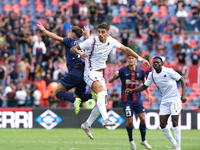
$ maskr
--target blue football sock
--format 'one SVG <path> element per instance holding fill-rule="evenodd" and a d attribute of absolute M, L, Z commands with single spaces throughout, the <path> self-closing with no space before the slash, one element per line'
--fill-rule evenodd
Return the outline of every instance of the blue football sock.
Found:
<path fill-rule="evenodd" d="M 83 94 L 78 97 L 83 101 L 80 102 L 84 102 L 90 100 L 88 99 L 92 99 L 92 94 Z"/>
<path fill-rule="evenodd" d="M 58 92 L 56 95 L 56 97 L 64 101 L 68 101 L 74 103 L 75 99 L 73 96 L 66 92 Z"/>
<path fill-rule="evenodd" d="M 126 129 L 129 137 L 129 141 L 133 141 L 132 134 L 133 127 L 129 128 L 126 126 Z"/>
<path fill-rule="evenodd" d="M 142 141 L 145 141 L 146 131 L 146 124 L 141 124 L 141 122 L 139 128 L 140 130 Z"/>

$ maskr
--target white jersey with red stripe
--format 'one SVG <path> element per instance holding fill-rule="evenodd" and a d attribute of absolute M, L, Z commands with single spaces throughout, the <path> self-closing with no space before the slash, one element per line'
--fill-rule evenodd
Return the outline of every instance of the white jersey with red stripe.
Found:
<path fill-rule="evenodd" d="M 153 83 L 155 83 L 159 90 L 162 95 L 162 99 L 161 104 L 168 102 L 171 102 L 180 101 L 180 96 L 181 98 L 179 91 L 177 87 L 177 85 L 176 81 L 178 81 L 181 77 L 181 75 L 179 74 L 171 68 L 163 67 L 162 66 L 162 71 L 160 73 L 156 73 L 156 71 L 154 70 L 151 72 L 149 74 L 146 81 L 145 81 L 144 85 L 149 86 Z"/>
<path fill-rule="evenodd" d="M 109 36 L 106 41 L 105 43 L 100 42 L 98 36 L 94 37 L 96 38 L 90 38 L 81 43 L 80 44 L 80 48 L 85 51 L 88 55 L 89 56 L 85 58 L 85 70 L 88 70 L 93 71 L 106 68 L 106 63 L 108 56 L 110 52 L 113 48 L 119 48 L 121 47 L 121 43 L 120 43 L 115 39 Z"/>

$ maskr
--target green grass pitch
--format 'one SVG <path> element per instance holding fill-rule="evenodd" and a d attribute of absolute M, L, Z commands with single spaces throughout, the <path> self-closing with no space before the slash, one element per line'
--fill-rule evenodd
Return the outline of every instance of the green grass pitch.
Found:
<path fill-rule="evenodd" d="M 108 130 L 104 128 L 98 129 L 92 129 L 92 133 L 94 138 L 94 141 L 88 138 L 83 130 L 79 128 L 75 129 L 69 128 L 67 129 L 54 129 L 50 130 L 42 129 L 0 129 L 0 150 L 130 150 L 127 134 L 125 129 Z M 170 150 L 171 146 L 170 142 L 164 136 L 161 130 L 147 130 L 147 134 L 146 137 L 153 150 Z M 196 130 L 185 130 L 181 132 L 182 138 L 181 144 L 182 150 L 200 150 L 200 131 Z M 145 148 L 139 144 L 140 140 L 140 134 L 139 130 L 133 130 L 133 137 L 138 148 L 138 150 L 145 150 Z"/>

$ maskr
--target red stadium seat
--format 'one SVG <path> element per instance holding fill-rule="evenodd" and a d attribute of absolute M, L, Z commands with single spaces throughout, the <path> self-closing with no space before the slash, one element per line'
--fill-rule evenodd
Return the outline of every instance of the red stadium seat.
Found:
<path fill-rule="evenodd" d="M 60 7 L 60 11 L 63 12 L 64 10 L 64 9 L 68 10 L 68 6 L 67 5 L 63 5 Z"/>
<path fill-rule="evenodd" d="M 45 16 L 52 16 L 53 14 L 54 13 L 50 10 L 46 10 L 45 12 Z"/>
<path fill-rule="evenodd" d="M 20 15 L 21 11 L 21 9 L 20 5 L 16 4 L 15 3 L 12 7 L 14 11 L 17 15 Z"/>
<path fill-rule="evenodd" d="M 7 4 L 3 6 L 5 12 L 6 11 L 12 11 L 12 6 L 9 4 Z"/>
<path fill-rule="evenodd" d="M 197 110 L 198 109 L 197 106 L 192 106 L 191 105 L 190 110 Z"/>
<path fill-rule="evenodd" d="M 19 4 L 22 5 L 26 5 L 27 7 L 28 3 L 28 0 L 20 0 Z"/>
<path fill-rule="evenodd" d="M 41 5 L 42 4 L 41 0 L 35 0 L 35 5 L 38 6 L 36 5 Z"/>
<path fill-rule="evenodd" d="M 45 9 L 43 5 L 41 4 L 36 6 L 36 11 L 38 12 L 41 11 L 39 12 L 44 12 Z"/>
<path fill-rule="evenodd" d="M 193 40 L 191 40 L 189 45 L 191 49 L 193 47 L 198 47 L 198 45 L 197 41 Z"/>
<path fill-rule="evenodd" d="M 164 42 L 171 42 L 171 36 L 168 34 L 164 34 L 163 38 L 164 36 Z"/>
<path fill-rule="evenodd" d="M 162 12 L 167 12 L 168 11 L 166 6 L 160 6 L 159 8 L 159 12 L 164 13 Z"/>
<path fill-rule="evenodd" d="M 150 6 L 146 5 L 143 7 L 143 12 L 146 13 L 148 13 L 150 10 Z"/>
<path fill-rule="evenodd" d="M 113 105 L 113 101 L 108 101 L 106 108 L 108 109 L 112 109 Z"/>
<path fill-rule="evenodd" d="M 120 24 L 121 22 L 121 21 L 120 17 L 116 16 L 114 16 L 112 22 L 114 24 Z"/>
<path fill-rule="evenodd" d="M 155 17 L 159 17 L 160 15 L 160 13 L 158 12 L 154 12 L 153 15 Z"/>
<path fill-rule="evenodd" d="M 59 4 L 59 0 L 52 0 L 51 2 L 52 6 L 58 6 Z"/>
<path fill-rule="evenodd" d="M 173 23 L 177 21 L 177 17 L 175 16 L 174 16 L 170 18 L 171 23 Z"/>
<path fill-rule="evenodd" d="M 126 10 L 122 10 L 120 13 L 120 16 L 123 17 L 127 17 L 128 15 L 127 11 Z"/>
<path fill-rule="evenodd" d="M 186 12 L 188 13 L 188 17 L 192 17 L 192 13 L 190 12 Z"/>
<path fill-rule="evenodd" d="M 22 15 L 23 19 L 24 17 L 26 22 L 30 22 L 30 16 L 28 15 Z"/>

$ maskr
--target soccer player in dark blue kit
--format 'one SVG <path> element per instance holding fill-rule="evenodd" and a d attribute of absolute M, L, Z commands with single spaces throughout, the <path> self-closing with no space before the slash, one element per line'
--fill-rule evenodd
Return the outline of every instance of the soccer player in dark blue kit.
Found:
<path fill-rule="evenodd" d="M 143 69 L 136 66 L 136 59 L 132 56 L 128 56 L 128 65 L 119 69 L 117 72 L 115 72 L 113 76 L 109 79 L 109 83 L 111 83 L 118 78 L 120 78 L 122 83 L 122 87 L 121 91 L 122 99 L 121 97 L 124 113 L 127 119 L 126 129 L 129 137 L 129 140 L 131 148 L 133 150 L 137 149 L 132 137 L 133 123 L 133 110 L 137 113 L 139 118 L 140 118 L 140 127 L 139 127 L 141 135 L 141 140 L 140 144 L 145 146 L 147 150 L 152 148 L 151 147 L 147 142 L 145 139 L 146 133 L 146 131 L 145 112 L 141 98 L 141 93 L 139 92 L 126 95 L 125 91 L 128 87 L 132 89 L 138 87 L 140 83 L 140 81 L 145 82 L 145 74 Z M 148 89 L 147 88 L 148 98 L 152 103 L 152 98 Z"/>
<path fill-rule="evenodd" d="M 80 109 L 80 103 L 88 100 L 93 98 L 91 97 L 95 98 L 90 94 L 84 94 L 86 86 L 86 84 L 83 79 L 84 68 L 83 61 L 80 55 L 73 54 L 70 52 L 70 48 L 71 48 L 76 45 L 77 45 L 81 42 L 82 42 L 79 38 L 84 34 L 86 35 L 86 39 L 90 37 L 88 28 L 84 28 L 84 31 L 80 28 L 76 26 L 71 26 L 71 29 L 69 33 L 68 32 L 68 37 L 60 37 L 53 33 L 49 31 L 48 32 L 41 23 L 37 24 L 38 28 L 45 33 L 54 40 L 59 41 L 65 45 L 66 61 L 67 59 L 68 74 L 67 74 L 59 80 L 59 83 L 54 92 L 54 95 L 58 98 L 62 100 L 66 100 L 71 102 L 74 103 L 75 111 L 76 116 L 79 113 Z M 67 91 L 73 88 L 75 87 L 74 97 L 67 93 Z M 96 95 L 93 92 L 94 96 Z"/>

